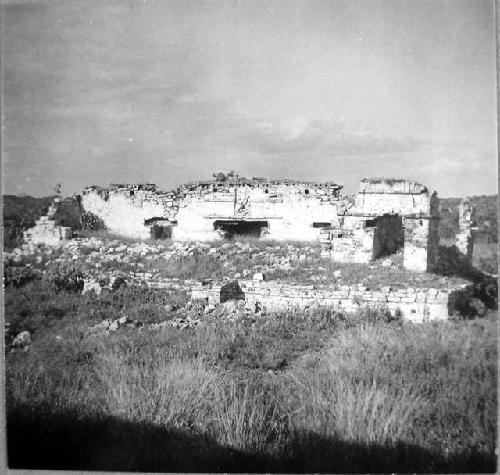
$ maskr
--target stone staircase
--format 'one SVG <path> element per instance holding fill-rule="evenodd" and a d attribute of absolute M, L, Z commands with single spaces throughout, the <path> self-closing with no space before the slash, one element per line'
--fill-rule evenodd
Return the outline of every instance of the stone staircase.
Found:
<path fill-rule="evenodd" d="M 55 198 L 51 204 L 46 215 L 41 217 L 36 221 L 35 226 L 23 232 L 24 240 L 28 243 L 36 245 L 57 246 L 62 242 L 71 238 L 72 232 L 70 227 L 62 226 L 60 224 L 54 217 L 61 203 L 61 198 Z"/>

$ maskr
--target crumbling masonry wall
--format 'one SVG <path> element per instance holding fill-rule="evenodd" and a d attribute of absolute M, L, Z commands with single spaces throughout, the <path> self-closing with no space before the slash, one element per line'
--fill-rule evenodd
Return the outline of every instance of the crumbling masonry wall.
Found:
<path fill-rule="evenodd" d="M 439 203 L 436 193 L 430 194 L 424 186 L 408 180 L 364 179 L 361 183 L 353 206 L 345 209 L 344 215 L 339 218 L 339 226 L 323 230 L 321 238 L 323 255 L 342 262 L 365 263 L 396 251 L 403 245 L 404 266 L 408 269 L 421 272 L 432 271 L 437 264 L 439 245 L 438 227 L 439 223 Z"/>
<path fill-rule="evenodd" d="M 417 323 L 438 320 L 446 320 L 457 310 L 457 306 L 465 294 L 470 293 L 471 289 L 464 285 L 446 289 L 422 288 L 393 289 L 389 286 L 383 287 L 379 290 L 371 290 L 362 285 L 352 286 L 325 287 L 319 286 L 293 284 L 273 281 L 239 280 L 237 283 L 244 297 L 246 306 L 254 310 L 257 305 L 270 311 L 282 310 L 292 308 L 306 308 L 329 307 L 339 312 L 352 313 L 364 308 L 385 308 L 393 315 L 401 315 L 403 319 Z M 221 293 L 228 283 L 216 282 L 199 282 L 194 287 L 191 294 L 191 299 L 207 299 L 209 304 L 215 305 L 221 302 Z M 234 282 L 231 282 L 232 288 L 235 288 Z M 237 298 L 243 298 L 239 293 Z"/>
<path fill-rule="evenodd" d="M 214 226 L 214 221 L 223 221 L 266 222 L 265 237 L 279 240 L 294 239 L 307 241 L 318 239 L 321 229 L 314 227 L 314 222 L 330 224 L 337 216 L 335 203 L 339 201 L 337 197 L 328 192 L 328 189 L 316 188 L 307 184 L 263 183 L 253 183 L 230 186 L 203 194 L 196 193 L 188 194 L 182 199 L 177 217 L 178 225 L 173 231 L 174 239 L 187 240 L 193 239 L 204 240 L 221 238 Z"/>
<path fill-rule="evenodd" d="M 163 226 L 171 228 L 170 236 L 176 240 L 195 240 L 202 241 L 220 239 L 221 235 L 213 224 L 217 221 L 236 222 L 266 222 L 262 237 L 273 239 L 318 240 L 320 230 L 317 224 L 330 225 L 336 220 L 341 186 L 330 183 L 297 182 L 289 180 L 270 180 L 259 178 L 247 179 L 234 173 L 229 175 L 217 174 L 213 180 L 188 183 L 179 187 L 174 191 L 164 193 L 159 191 L 152 185 L 115 185 L 106 189 L 95 187 L 86 188 L 82 194 L 82 207 L 101 218 L 109 230 L 128 237 L 149 238 L 153 226 Z"/>
<path fill-rule="evenodd" d="M 458 249 L 467 259 L 471 260 L 472 257 L 474 241 L 476 233 L 476 227 L 474 227 L 472 218 L 473 208 L 470 199 L 466 198 L 460 202 L 458 210 L 459 216 L 459 233 L 455 234 L 456 241 L 455 245 Z"/>
<path fill-rule="evenodd" d="M 109 230 L 126 237 L 145 239 L 151 237 L 151 227 L 161 225 L 169 228 L 176 223 L 175 217 L 179 208 L 179 201 L 174 192 L 159 192 L 154 185 L 112 185 L 108 188 L 88 187 L 81 193 L 81 204 L 86 211 L 91 212 L 101 218 Z"/>
<path fill-rule="evenodd" d="M 89 187 L 83 191 L 81 201 L 84 208 L 101 218 L 108 229 L 121 235 L 143 239 L 158 236 L 169 236 L 176 240 L 191 240 L 202 241 L 219 239 L 228 233 L 228 229 L 250 230 L 264 238 L 283 240 L 321 241 L 323 256 L 342 262 L 365 263 L 403 249 L 404 264 L 407 269 L 421 272 L 432 271 L 437 264 L 439 241 L 438 235 L 439 209 L 437 195 L 429 193 L 425 186 L 409 180 L 381 179 L 363 179 L 353 203 L 348 197 L 340 197 L 341 186 L 328 182 L 323 183 L 257 178 L 247 179 L 232 172 L 226 175 L 219 173 L 211 180 L 187 183 L 170 192 L 161 192 L 153 185 L 113 185 L 108 188 Z"/>

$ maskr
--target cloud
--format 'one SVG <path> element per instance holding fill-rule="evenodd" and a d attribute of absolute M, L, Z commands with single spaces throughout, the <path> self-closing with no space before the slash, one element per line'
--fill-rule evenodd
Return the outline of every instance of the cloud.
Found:
<path fill-rule="evenodd" d="M 410 138 L 403 140 L 371 133 L 364 127 L 333 119 L 325 120 L 312 119 L 300 116 L 268 121 L 264 120 L 257 123 L 238 137 L 238 141 L 241 147 L 258 153 L 278 155 L 287 154 L 317 153 L 334 155 L 339 154 L 343 156 L 406 152 L 417 149 L 421 144 Z"/>
<path fill-rule="evenodd" d="M 481 186 L 481 180 L 490 186 L 496 151 L 481 147 L 495 135 L 494 92 L 494 43 L 485 39 L 492 31 L 479 21 L 477 30 L 464 28 L 473 16 L 461 14 L 461 8 L 440 10 L 454 27 L 452 31 L 472 31 L 466 39 L 435 30 L 435 7 L 414 7 L 422 14 L 418 23 L 402 9 L 373 7 L 373 13 L 353 12 L 341 3 L 322 2 L 312 9 L 306 1 L 269 13 L 268 6 L 252 2 L 227 2 L 215 7 L 212 3 L 175 0 L 167 2 L 92 2 L 13 5 L 5 6 L 3 48 L 5 184 L 14 188 L 24 176 L 31 177 L 29 192 L 45 193 L 52 188 L 52 174 L 75 191 L 92 182 L 155 180 L 162 187 L 174 186 L 185 180 L 209 177 L 213 171 L 235 168 L 248 175 L 287 176 L 315 180 L 330 179 L 354 187 L 360 177 L 388 173 L 403 177 L 411 174 L 425 183 L 452 180 L 457 190 L 462 190 L 461 177 Z M 469 147 L 452 141 L 467 136 L 478 143 Z M 480 15 L 491 24 L 490 6 Z M 449 67 L 427 67 L 444 64 L 443 58 L 452 59 Z M 399 24 L 397 43 L 390 27 Z M 419 41 L 427 31 L 430 43 Z M 357 40 L 363 32 L 363 44 Z"/>

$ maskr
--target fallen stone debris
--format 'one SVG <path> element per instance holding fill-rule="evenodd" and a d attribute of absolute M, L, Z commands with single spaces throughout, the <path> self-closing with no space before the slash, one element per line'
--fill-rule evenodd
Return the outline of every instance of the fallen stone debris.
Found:
<path fill-rule="evenodd" d="M 118 329 L 126 327 L 131 328 L 141 328 L 143 325 L 143 323 L 136 320 L 130 320 L 127 316 L 123 316 L 119 318 L 114 320 L 108 318 L 93 326 L 90 329 L 92 333 L 105 332 L 109 333 L 112 332 L 116 332 Z"/>
<path fill-rule="evenodd" d="M 200 319 L 193 318 L 189 315 L 183 317 L 175 317 L 169 320 L 165 320 L 161 322 L 149 323 L 144 323 L 140 321 L 131 319 L 126 316 L 123 316 L 114 320 L 108 318 L 93 326 L 89 327 L 90 333 L 97 334 L 109 334 L 125 328 L 132 328 L 140 330 L 160 330 L 170 326 L 181 330 L 189 328 L 194 328 L 201 323 Z"/>
<path fill-rule="evenodd" d="M 12 342 L 11 347 L 14 348 L 27 348 L 28 346 L 31 342 L 31 335 L 29 331 L 25 330 L 16 335 Z"/>

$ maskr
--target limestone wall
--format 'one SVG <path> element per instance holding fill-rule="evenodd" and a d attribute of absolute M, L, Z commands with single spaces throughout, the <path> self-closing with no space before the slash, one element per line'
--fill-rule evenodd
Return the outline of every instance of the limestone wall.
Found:
<path fill-rule="evenodd" d="M 412 181 L 404 180 L 363 179 L 360 183 L 357 195 L 355 201 L 355 206 L 350 212 L 368 216 L 370 215 L 397 214 L 401 215 L 414 214 L 422 214 L 426 215 L 430 214 L 431 200 L 430 196 L 426 188 L 422 185 Z"/>
<path fill-rule="evenodd" d="M 366 221 L 356 218 L 346 217 L 347 221 L 352 220 L 353 222 L 344 227 L 327 229 L 321 231 L 322 256 L 331 258 L 339 262 L 352 263 L 369 263 L 373 258 L 375 227 L 366 227 Z"/>
<path fill-rule="evenodd" d="M 247 179 L 233 176 L 213 181 L 188 183 L 179 187 L 174 191 L 164 193 L 159 191 L 151 184 L 145 189 L 132 185 L 115 185 L 108 188 L 88 187 L 82 194 L 82 206 L 102 219 L 108 229 L 124 236 L 144 239 L 150 236 L 151 219 L 164 220 L 164 226 L 172 226 L 171 237 L 177 240 L 211 240 L 221 238 L 214 228 L 214 222 L 218 220 L 229 221 L 266 221 L 266 237 L 273 239 L 311 240 L 318 239 L 319 233 L 318 223 L 332 224 L 337 218 L 337 210 L 340 205 L 339 191 L 341 187 L 332 183 L 295 182 L 284 180 Z"/>
<path fill-rule="evenodd" d="M 398 250 L 404 240 L 404 265 L 407 269 L 421 272 L 432 271 L 437 264 L 439 244 L 438 228 L 439 222 L 439 204 L 436 193 L 430 195 L 425 187 L 417 183 L 406 180 L 366 179 L 361 181 L 353 207 L 347 208 L 343 216 L 339 216 L 339 227 L 333 226 L 328 235 L 324 230 L 321 238 L 323 251 L 323 255 L 329 255 L 332 259 L 344 262 L 364 263 Z"/>
<path fill-rule="evenodd" d="M 167 224 L 174 221 L 177 213 L 178 203 L 174 193 L 159 193 L 155 191 L 120 188 L 101 189 L 93 187 L 84 190 L 81 196 L 81 204 L 85 210 L 91 212 L 101 218 L 107 228 L 111 231 L 126 237 L 145 239 L 150 237 L 150 226 L 146 224 L 149 220 L 157 218 L 165 220 Z"/>
<path fill-rule="evenodd" d="M 223 191 L 218 191 L 201 195 L 189 195 L 182 199 L 177 217 L 178 226 L 173 230 L 173 237 L 180 240 L 193 239 L 201 240 L 214 239 L 219 237 L 214 229 L 214 220 L 233 220 L 266 221 L 268 225 L 267 238 L 282 240 L 318 240 L 321 229 L 313 227 L 313 223 L 326 223 L 330 224 L 337 221 L 337 209 L 340 199 L 336 197 L 311 191 L 304 185 L 270 185 L 266 187 L 231 187 Z"/>
<path fill-rule="evenodd" d="M 339 196 L 341 186 L 330 182 L 316 183 L 286 180 L 246 179 L 233 172 L 227 175 L 217 174 L 209 181 L 187 183 L 170 192 L 159 192 L 154 185 L 114 185 L 107 189 L 91 187 L 84 191 L 81 202 L 84 208 L 101 218 L 108 229 L 121 235 L 143 239 L 151 237 L 151 226 L 168 229 L 167 233 L 158 232 L 157 236 L 170 236 L 175 240 L 195 240 L 199 241 L 220 239 L 221 235 L 216 228 L 241 223 L 264 230 L 260 237 L 279 240 L 322 240 L 323 255 L 342 262 L 365 263 L 397 250 L 401 245 L 402 228 L 404 224 L 404 264 L 406 268 L 421 272 L 433 270 L 437 260 L 439 207 L 436 194 L 431 195 L 423 185 L 408 180 L 362 179 L 353 206 L 350 200 Z"/>
<path fill-rule="evenodd" d="M 423 272 L 432 271 L 435 267 L 437 263 L 439 240 L 438 242 L 437 221 L 432 219 L 410 218 L 406 217 L 404 221 L 405 240 L 404 247 L 404 266 L 409 270 Z"/>
<path fill-rule="evenodd" d="M 312 307 L 330 307 L 342 312 L 351 313 L 363 308 L 386 308 L 393 314 L 400 313 L 405 320 L 416 322 L 423 322 L 435 320 L 446 320 L 456 309 L 456 305 L 463 295 L 469 293 L 470 289 L 464 286 L 446 289 L 427 288 L 423 289 L 408 288 L 404 289 L 393 289 L 389 287 L 383 287 L 379 290 L 370 290 L 361 285 L 353 286 L 323 287 L 275 282 L 240 280 L 238 284 L 244 294 L 246 305 L 251 307 L 258 304 L 269 310 L 281 310 L 293 307 L 301 308 Z M 196 284 L 192 291 L 192 299 L 208 299 L 209 303 L 214 304 L 220 303 L 221 290 L 225 287 L 223 283 L 206 282 Z"/>
<path fill-rule="evenodd" d="M 472 219 L 473 207 L 469 199 L 466 198 L 460 202 L 458 212 L 459 210 L 459 233 L 455 234 L 456 240 L 455 245 L 462 254 L 470 260 L 472 259 L 473 247 L 476 228 L 474 228 Z"/>

